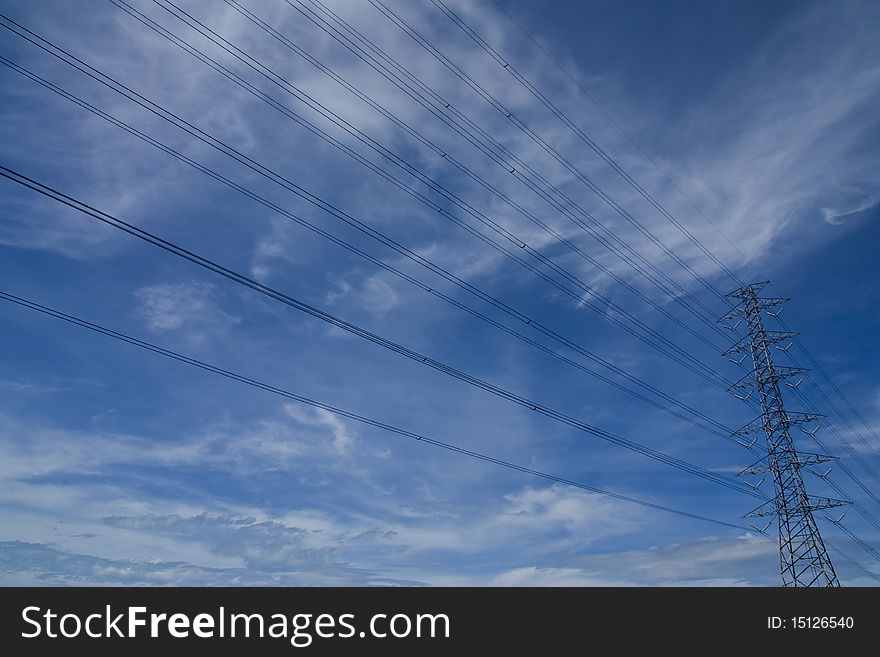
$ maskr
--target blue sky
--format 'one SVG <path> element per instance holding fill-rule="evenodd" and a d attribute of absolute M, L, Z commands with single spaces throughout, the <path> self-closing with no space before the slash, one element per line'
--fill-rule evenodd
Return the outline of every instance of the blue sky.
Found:
<path fill-rule="evenodd" d="M 705 524 L 544 481 L 420 444 L 208 374 L 2 302 L 0 313 L 0 582 L 7 584 L 600 584 L 778 584 L 776 548 L 757 534 Z M 503 2 L 721 230 L 715 229 L 639 150 L 489 2 L 448 3 L 743 279 L 772 281 L 771 294 L 793 298 L 783 317 L 876 431 L 880 424 L 880 389 L 872 347 L 878 328 L 878 103 L 880 96 L 879 8 L 873 3 L 597 2 Z M 307 317 L 4 180 L 0 185 L 0 289 L 308 397 L 554 475 L 734 523 L 757 501 L 576 431 Z M 732 474 L 755 460 L 746 450 L 659 411 L 523 344 L 240 195 L 3 66 L 0 143 L 3 164 L 394 341 L 597 426 L 714 471 Z M 482 243 L 144 27 L 107 1 L 4 3 L 3 13 L 252 158 L 627 371 L 734 429 L 753 419 L 749 409 Z M 576 255 L 225 4 L 183 1 L 180 6 L 685 350 L 731 379 L 741 376 L 724 358 Z M 688 313 L 281 0 L 240 3 L 549 225 L 668 313 L 722 344 Z M 724 305 L 367 2 L 337 1 L 329 5 L 502 144 L 533 166 L 694 298 L 722 316 Z M 727 292 L 734 283 L 428 1 L 387 3 L 715 286 Z M 519 332 L 522 325 L 3 30 L 0 54 L 305 219 Z M 153 2 L 131 4 L 383 168 L 387 162 L 198 35 Z M 820 434 L 872 491 L 878 486 L 826 427 Z M 824 535 L 874 570 L 880 570 L 847 536 L 823 520 Z M 838 434 L 873 463 L 873 454 L 845 424 L 831 417 Z M 831 478 L 872 511 L 872 500 L 837 469 Z M 873 528 L 851 511 L 847 526 L 877 546 Z M 872 581 L 840 559 L 835 563 L 845 584 Z M 837 496 L 813 476 L 810 491 Z M 563 351 L 536 331 L 527 336 Z M 830 410 L 808 385 L 819 411 Z"/>

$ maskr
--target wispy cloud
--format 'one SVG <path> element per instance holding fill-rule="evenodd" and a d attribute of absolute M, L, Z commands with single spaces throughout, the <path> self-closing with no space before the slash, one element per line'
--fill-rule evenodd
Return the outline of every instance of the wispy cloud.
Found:
<path fill-rule="evenodd" d="M 337 289 L 327 293 L 325 299 L 328 305 L 339 304 L 343 302 L 356 304 L 360 308 L 377 316 L 382 317 L 400 305 L 400 298 L 394 287 L 381 275 L 373 275 L 361 282 L 357 288 L 344 280 L 337 282 Z"/>
<path fill-rule="evenodd" d="M 681 586 L 755 586 L 772 582 L 775 574 L 767 565 L 777 549 L 772 543 L 754 535 L 722 540 L 712 537 L 694 543 L 678 544 L 644 550 L 594 554 L 575 559 L 576 567 L 547 567 L 535 566 L 516 568 L 498 575 L 492 584 L 507 586 Z M 613 561 L 614 569 L 609 567 Z"/>
<path fill-rule="evenodd" d="M 149 329 L 155 332 L 185 332 L 191 340 L 199 340 L 211 334 L 221 333 L 241 320 L 236 317 L 228 314 L 219 308 L 217 289 L 210 283 L 165 283 L 139 288 L 133 293 L 137 304 L 137 313 L 144 321 Z"/>

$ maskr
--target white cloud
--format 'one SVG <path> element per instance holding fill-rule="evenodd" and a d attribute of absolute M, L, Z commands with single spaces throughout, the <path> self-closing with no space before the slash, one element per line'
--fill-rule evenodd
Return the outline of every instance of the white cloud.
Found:
<path fill-rule="evenodd" d="M 319 408 L 311 409 L 311 414 L 302 407 L 291 404 L 285 404 L 284 409 L 286 413 L 302 424 L 328 429 L 332 436 L 333 447 L 342 455 L 348 455 L 356 436 L 348 425 L 343 422 L 340 417 L 324 409 Z"/>
<path fill-rule="evenodd" d="M 774 557 L 777 549 L 773 543 L 755 535 L 748 534 L 728 539 L 708 538 L 696 542 L 670 545 L 661 548 L 581 555 L 571 560 L 577 563 L 577 567 L 554 567 L 532 566 L 520 567 L 501 573 L 492 581 L 492 585 L 511 586 L 712 586 L 742 586 L 775 584 Z"/>
<path fill-rule="evenodd" d="M 156 332 L 175 331 L 185 331 L 191 339 L 198 340 L 210 334 L 222 333 L 231 326 L 239 322 L 238 318 L 226 313 L 219 308 L 218 301 L 219 296 L 214 286 L 206 283 L 164 283 L 140 288 L 133 293 L 138 304 L 137 311 L 150 329 Z"/>
<path fill-rule="evenodd" d="M 355 286 L 345 280 L 338 281 L 336 288 L 326 294 L 325 301 L 328 305 L 337 305 L 343 302 L 350 304 L 354 303 L 357 307 L 378 317 L 383 317 L 401 304 L 400 296 L 393 286 L 386 280 L 387 276 L 379 273 L 366 278 Z"/>
<path fill-rule="evenodd" d="M 94 474 L 117 470 L 125 466 L 151 466 L 171 468 L 196 466 L 223 470 L 238 476 L 259 477 L 261 472 L 289 471 L 294 476 L 324 477 L 327 472 L 339 469 L 350 477 L 367 478 L 370 459 L 387 459 L 391 452 L 357 440 L 357 432 L 343 419 L 328 411 L 283 403 L 279 412 L 244 424 L 217 421 L 192 434 L 185 433 L 166 440 L 155 440 L 148 437 L 110 432 L 59 429 L 16 421 L 8 416 L 0 415 L 0 475 L 6 481 L 24 481 L 54 475 Z"/>
<path fill-rule="evenodd" d="M 812 212 L 834 219 L 855 211 L 871 198 L 878 182 L 866 154 L 860 152 L 880 69 L 864 65 L 876 50 L 868 46 L 872 35 L 856 5 L 839 12 L 820 4 L 809 8 L 761 47 L 736 75 L 720 84 L 717 97 L 691 107 L 678 124 L 664 127 L 689 147 L 658 156 L 752 259 L 762 257 L 782 235 L 792 236 Z M 327 168 L 349 167 L 348 161 L 336 151 L 313 150 L 307 158 L 282 158 L 284 139 L 268 124 L 244 119 L 257 101 L 227 83 L 223 103 L 214 102 L 217 75 L 121 13 L 111 10 L 108 23 L 127 49 L 98 47 L 87 41 L 78 45 L 79 52 L 122 79 L 137 80 L 137 90 L 159 99 L 174 98 L 173 107 L 247 152 L 283 167 L 287 175 L 318 185 Z M 425 81 L 589 207 L 602 207 L 591 194 L 510 125 L 371 7 L 345 4 L 339 10 Z M 501 169 L 489 163 L 365 66 L 347 56 L 325 34 L 304 28 L 293 10 L 285 6 L 271 13 L 278 30 L 291 35 L 331 67 L 440 143 L 521 204 L 539 209 L 542 217 L 558 215 Z M 397 5 L 422 30 L 443 29 L 443 49 L 549 141 L 560 148 L 590 174 L 598 173 L 613 195 L 641 215 L 644 202 L 582 150 L 572 150 L 572 135 L 552 117 L 535 109 L 536 101 L 445 20 L 433 21 L 436 11 Z M 266 60 L 274 68 L 345 115 L 372 136 L 400 152 L 397 131 L 316 70 L 253 27 L 231 8 L 194 5 L 191 10 L 217 28 L 225 37 Z M 99 162 L 89 179 L 103 190 L 96 199 L 112 210 L 138 208 L 138 215 L 149 217 L 147 199 L 168 197 L 171 188 L 185 194 L 190 179 L 175 180 L 176 166 L 163 157 L 161 175 L 143 176 L 142 158 L 122 157 L 129 149 L 127 137 L 106 138 L 100 124 L 83 120 L 88 132 L 89 161 Z M 432 223 L 408 203 L 394 207 L 398 192 L 391 193 L 357 165 L 353 170 L 369 184 L 347 187 L 343 205 L 350 209 L 365 208 L 372 224 Z M 531 52 L 491 7 L 469 2 L 454 3 L 502 53 Z M 503 262 L 480 244 L 447 235 L 441 242 L 419 235 L 411 245 L 430 244 L 439 257 L 478 265 L 462 269 L 470 276 Z M 656 191 L 666 184 L 650 166 L 633 158 L 625 139 L 606 124 L 579 117 L 585 129 L 624 161 L 647 188 Z M 462 196 L 541 248 L 553 240 L 483 190 L 469 183 Z M 584 100 L 542 57 L 522 57 L 517 65 L 565 108 L 584 108 Z M 703 230 L 688 205 L 667 190 L 662 197 L 708 245 L 731 261 L 737 258 L 725 241 L 711 230 Z M 658 220 L 649 223 L 671 247 L 689 257 L 698 255 L 680 234 Z M 369 279 L 365 291 L 379 311 L 396 303 L 387 282 Z M 603 209 L 604 219 L 646 253 L 654 253 L 637 233 Z M 288 257 L 279 240 L 258 238 L 255 252 L 262 258 Z M 807 70 L 792 45 L 808 40 L 815 51 Z M 107 93 L 111 110 L 136 117 L 128 102 Z M 823 201 L 844 183 L 852 188 L 853 200 Z M 171 130 L 161 128 L 189 152 L 209 153 Z M 186 32 L 180 24 L 158 10 L 155 17 L 176 31 Z M 430 172 L 444 179 L 453 171 L 430 160 Z M 569 236 L 580 234 L 569 222 L 549 219 Z M 638 98 L 612 98 L 614 106 L 639 107 Z M 640 126 L 652 126 L 651 117 L 632 112 L 631 121 Z M 588 278 L 597 273 L 580 260 L 571 266 Z M 271 274 L 264 262 L 256 263 L 254 274 L 264 279 Z M 580 235 L 583 246 L 604 258 L 603 250 Z M 60 247 L 71 241 L 62 235 L 47 242 Z M 624 273 L 626 268 L 611 257 L 609 265 Z M 281 125 L 289 125 L 279 114 L 266 110 Z M 695 264 L 707 273 L 710 263 Z M 175 77 L 164 74 L 173 66 Z M 279 89 L 271 94 L 286 98 Z"/>
<path fill-rule="evenodd" d="M 456 555 L 459 560 L 478 559 L 480 554 L 490 554 L 500 546 L 515 545 L 521 558 L 534 558 L 574 550 L 581 550 L 597 542 L 644 531 L 649 521 L 639 509 L 603 496 L 557 485 L 543 488 L 526 487 L 499 500 L 489 500 L 479 508 L 457 507 L 441 508 L 439 512 L 413 514 L 407 509 L 392 508 L 397 518 L 385 526 L 393 533 L 393 543 L 405 547 L 408 554 Z"/>
<path fill-rule="evenodd" d="M 643 514 L 630 505 L 622 503 L 602 495 L 590 493 L 561 485 L 539 488 L 528 488 L 505 497 L 509 505 L 495 520 L 493 524 L 523 536 L 561 533 L 565 535 L 564 542 L 573 545 L 585 546 L 612 536 L 629 534 L 637 530 L 644 530 L 648 521 Z"/>
<path fill-rule="evenodd" d="M 812 3 L 780 28 L 743 68 L 722 81 L 715 99 L 706 105 L 689 109 L 687 129 L 681 129 L 689 146 L 682 166 L 686 186 L 703 202 L 712 217 L 720 218 L 724 230 L 750 258 L 760 260 L 784 239 L 802 248 L 816 238 L 816 216 L 836 225 L 836 219 L 872 207 L 880 184 L 871 149 L 865 149 L 865 139 L 869 137 L 880 86 L 880 54 L 859 3 L 851 4 L 843 11 L 824 3 Z"/>
<path fill-rule="evenodd" d="M 600 575 L 588 573 L 582 570 L 573 568 L 552 568 L 528 566 L 510 570 L 499 575 L 491 581 L 493 585 L 505 587 L 540 586 L 567 587 L 608 586 L 613 584 Z M 622 586 L 634 585 L 634 583 L 618 580 L 616 584 Z"/>
<path fill-rule="evenodd" d="M 850 200 L 850 202 L 844 205 L 835 207 L 821 207 L 820 211 L 824 220 L 831 225 L 841 225 L 849 218 L 855 215 L 870 209 L 876 206 L 878 202 L 878 197 L 874 196 L 862 196 L 862 200 Z"/>
<path fill-rule="evenodd" d="M 776 584 L 776 547 L 759 536 L 712 537 L 660 547 L 609 551 L 609 546 L 637 543 L 654 534 L 650 523 L 664 520 L 632 505 L 559 485 L 544 487 L 528 484 L 503 496 L 488 496 L 479 504 L 462 504 L 454 492 L 457 486 L 438 498 L 428 485 L 402 496 L 364 488 L 350 476 L 358 471 L 335 466 L 367 454 L 337 416 L 285 407 L 282 414 L 297 421 L 293 428 L 277 419 L 234 431 L 229 428 L 177 443 L 159 443 L 131 436 L 44 430 L 4 421 L 0 452 L 3 518 L 0 542 L 0 582 L 116 584 L 337 584 L 402 583 L 496 585 L 723 585 Z M 154 466 L 188 472 L 194 467 L 245 477 L 260 497 L 262 475 L 278 470 L 348 483 L 316 509 L 312 497 L 290 510 L 272 512 L 218 498 L 188 476 L 185 489 L 171 477 L 162 485 L 171 496 L 156 496 L 142 481 L 137 469 Z M 452 565 L 470 563 L 467 575 Z"/>
<path fill-rule="evenodd" d="M 0 581 L 7 585 L 16 582 L 54 584 L 77 583 L 115 585 L 135 584 L 214 585 L 231 583 L 245 585 L 407 585 L 416 584 L 514 586 L 756 586 L 777 584 L 775 545 L 754 535 L 726 538 L 708 537 L 691 542 L 637 550 L 587 553 L 551 565 L 483 566 L 469 569 L 468 575 L 436 563 L 434 556 L 426 564 L 415 561 L 394 547 L 394 533 L 382 531 L 352 532 L 337 527 L 335 532 L 316 538 L 314 533 L 275 520 L 212 514 L 188 516 L 168 515 L 105 518 L 104 531 L 132 531 L 153 545 L 159 535 L 168 537 L 189 557 L 201 556 L 203 561 L 92 556 L 75 549 L 23 541 L 0 542 Z M 847 586 L 870 585 L 872 581 L 861 573 L 850 573 L 843 563 L 838 567 Z"/>

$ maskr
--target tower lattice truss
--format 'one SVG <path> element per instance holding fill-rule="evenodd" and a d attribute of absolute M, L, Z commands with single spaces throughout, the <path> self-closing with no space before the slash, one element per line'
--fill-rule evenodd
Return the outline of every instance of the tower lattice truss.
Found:
<path fill-rule="evenodd" d="M 814 511 L 847 504 L 841 500 L 807 495 L 802 473 L 804 469 L 834 459 L 831 455 L 796 451 L 791 430 L 797 426 L 807 433 L 811 432 L 807 427 L 825 417 L 812 413 L 786 411 L 781 390 L 781 385 L 796 386 L 804 368 L 778 366 L 774 364 L 772 349 L 786 351 L 797 333 L 765 330 L 764 315 L 776 316 L 787 298 L 761 298 L 757 295 L 769 284 L 764 282 L 742 287 L 727 296 L 740 302 L 719 321 L 735 331 L 744 321 L 747 332 L 745 336 L 724 354 L 738 364 L 750 357 L 753 369 L 730 389 L 740 398 L 757 402 L 761 415 L 732 435 L 744 446 L 753 448 L 763 434 L 767 454 L 739 474 L 743 476 L 764 474 L 772 479 L 775 496 L 743 517 L 770 517 L 770 522 L 759 531 L 766 531 L 774 517 L 777 521 L 781 576 L 784 586 L 840 586 L 839 582 L 814 517 Z"/>

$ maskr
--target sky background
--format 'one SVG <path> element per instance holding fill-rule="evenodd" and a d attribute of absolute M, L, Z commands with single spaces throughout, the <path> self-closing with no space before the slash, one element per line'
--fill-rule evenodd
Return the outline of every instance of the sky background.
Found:
<path fill-rule="evenodd" d="M 670 515 L 453 454 L 226 380 L 1 301 L 0 320 L 0 584 L 568 585 L 777 585 L 777 548 L 758 534 Z M 838 419 L 810 382 L 801 388 L 832 421 L 819 434 L 846 467 L 874 494 L 880 482 L 849 450 L 880 471 L 880 368 L 873 354 L 880 323 L 880 171 L 876 159 L 880 144 L 880 6 L 871 2 L 501 2 L 607 112 L 590 101 L 491 1 L 449 0 L 455 10 L 736 274 L 747 281 L 772 280 L 767 293 L 791 298 L 783 318 L 872 427 Z M 293 392 L 479 452 L 583 483 L 736 524 L 759 500 L 679 471 L 533 413 L 304 315 L 4 180 L 0 182 L 0 289 Z M 0 163 L 282 291 L 431 357 L 611 432 L 711 470 L 731 475 L 756 460 L 747 450 L 669 415 L 515 339 L 286 219 L 3 66 L 0 70 Z M 255 160 L 605 359 L 735 430 L 752 419 L 754 411 L 608 321 L 621 316 L 592 310 L 508 259 L 105 1 L 35 3 L 7 0 L 2 13 Z M 187 12 L 683 349 L 732 381 L 743 375 L 719 354 L 725 342 L 613 254 L 282 0 L 241 0 L 243 6 L 616 274 L 617 282 L 565 246 L 226 4 L 180 0 Z M 0 55 L 432 287 L 580 363 L 584 359 L 362 234 L 3 29 Z M 330 6 L 464 115 L 538 171 L 718 317 L 726 306 L 367 1 L 335 0 Z M 429 0 L 388 0 L 394 10 L 719 290 L 737 285 L 506 73 Z M 131 5 L 432 200 L 437 194 L 196 33 L 153 1 L 132 0 Z M 820 514 L 822 534 L 876 573 L 880 564 Z M 836 466 L 830 478 L 876 516 L 877 504 Z M 846 526 L 877 548 L 880 536 L 852 510 Z M 863 573 L 831 554 L 844 584 L 872 583 Z M 818 477 L 807 476 L 809 491 L 838 498 Z M 710 340 L 705 344 L 660 313 L 658 307 Z M 444 212 L 486 229 L 445 200 Z"/>

